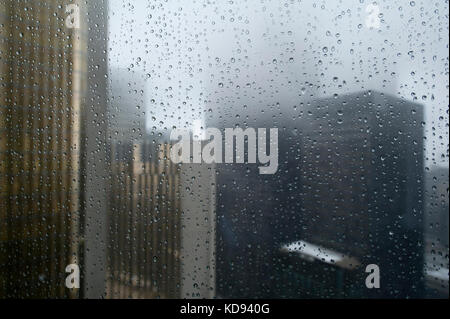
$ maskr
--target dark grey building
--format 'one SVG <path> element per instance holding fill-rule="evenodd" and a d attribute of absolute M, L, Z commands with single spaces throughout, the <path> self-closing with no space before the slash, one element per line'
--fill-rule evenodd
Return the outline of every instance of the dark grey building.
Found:
<path fill-rule="evenodd" d="M 272 125 L 279 128 L 279 169 L 276 175 L 259 175 L 257 167 L 250 165 L 218 165 L 217 194 L 217 290 L 219 296 L 232 298 L 319 298 L 375 297 L 390 298 L 421 297 L 423 292 L 423 140 L 423 109 L 420 105 L 380 93 L 368 91 L 304 103 L 297 114 Z M 381 289 L 366 289 L 366 265 L 378 264 L 381 274 Z M 254 123 L 260 127 L 268 127 L 271 123 L 266 120 Z"/>

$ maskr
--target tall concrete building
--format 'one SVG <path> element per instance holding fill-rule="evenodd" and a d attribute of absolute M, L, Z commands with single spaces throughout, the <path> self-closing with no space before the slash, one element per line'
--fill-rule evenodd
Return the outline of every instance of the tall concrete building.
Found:
<path fill-rule="evenodd" d="M 449 171 L 448 167 L 431 166 L 425 173 L 426 196 L 425 205 L 425 221 L 426 225 L 425 232 L 425 249 L 426 273 L 427 297 L 438 298 L 448 298 L 449 294 L 449 265 L 448 261 L 449 241 L 448 233 L 449 225 L 449 199 L 448 195 L 449 185 Z"/>
<path fill-rule="evenodd" d="M 368 298 L 372 297 L 393 298 L 422 297 L 424 292 L 423 259 L 424 250 L 423 181 L 423 106 L 380 93 L 368 91 L 304 103 L 295 123 L 287 119 L 279 129 L 279 173 L 272 176 L 260 176 L 256 167 L 250 165 L 218 166 L 217 215 L 217 295 L 227 298 L 243 297 L 250 298 Z M 380 267 L 382 279 L 381 289 L 367 289 L 365 283 L 365 267 L 373 263 Z"/>
<path fill-rule="evenodd" d="M 80 241 L 78 237 L 80 198 L 80 139 L 82 98 L 85 93 L 87 77 L 85 35 L 82 29 L 68 29 L 65 24 L 66 17 L 65 6 L 70 1 L 1 1 L 1 104 L 1 175 L 1 213 L 2 233 L 0 250 L 2 274 L 0 282 L 0 293 L 6 297 L 54 297 L 67 295 L 67 291 L 61 282 L 68 264 L 79 261 Z"/>
<path fill-rule="evenodd" d="M 112 173 L 110 197 L 108 207 L 108 226 L 109 230 L 107 254 L 107 298 L 180 298 L 180 259 L 181 227 L 180 168 L 171 162 L 169 154 L 170 144 L 134 143 L 130 143 L 113 144 L 111 152 L 111 167 Z"/>
<path fill-rule="evenodd" d="M 105 101 L 106 94 L 102 92 L 102 78 L 98 72 L 105 72 L 100 55 L 104 55 L 99 42 L 89 24 L 96 23 L 99 29 L 103 26 L 100 20 L 105 18 L 105 1 L 99 1 L 94 4 L 80 1 L 50 0 L 46 1 L 6 0 L 0 3 L 0 216 L 0 297 L 40 298 L 58 298 L 83 296 L 84 292 L 79 290 L 70 290 L 65 287 L 66 265 L 76 263 L 85 271 L 83 262 L 91 253 L 86 253 L 85 223 L 89 218 L 89 200 L 85 192 L 100 169 L 95 174 L 88 169 L 96 160 L 91 151 L 103 137 L 97 133 L 103 131 L 101 125 L 90 129 L 93 118 L 104 110 L 100 101 Z M 99 51 L 88 50 L 94 39 Z M 79 11 L 66 11 L 68 5 L 76 5 Z M 88 65 L 100 65 L 95 69 L 89 69 Z M 87 11 L 95 14 L 87 19 Z M 95 15 L 100 9 L 104 15 Z M 101 148 L 96 147 L 101 157 Z M 106 44 L 106 36 L 101 40 Z"/>
<path fill-rule="evenodd" d="M 214 167 L 210 165 L 177 165 L 172 162 L 170 156 L 171 144 L 166 142 L 156 143 L 149 141 L 133 142 L 113 144 L 111 150 L 111 188 L 108 207 L 107 285 L 106 298 L 209 298 L 214 296 L 215 275 L 215 227 L 214 223 L 215 201 Z"/>

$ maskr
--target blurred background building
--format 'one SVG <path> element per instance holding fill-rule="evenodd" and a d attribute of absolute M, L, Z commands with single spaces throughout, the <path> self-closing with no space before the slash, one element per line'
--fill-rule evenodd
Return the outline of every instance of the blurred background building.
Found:
<path fill-rule="evenodd" d="M 287 118 L 279 137 L 281 161 L 277 176 L 259 176 L 257 170 L 245 165 L 219 168 L 217 216 L 218 241 L 217 258 L 217 294 L 222 297 L 259 298 L 400 298 L 424 296 L 424 176 L 422 131 L 423 113 L 422 106 L 380 93 L 369 91 L 308 102 L 292 126 Z M 365 266 L 376 263 L 381 269 L 382 289 L 369 290 L 365 286 Z"/>
<path fill-rule="evenodd" d="M 151 136 L 145 133 L 145 112 L 148 96 L 144 74 L 125 69 L 111 69 L 109 70 L 108 101 L 108 128 L 109 132 L 108 151 L 108 159 L 111 164 L 110 193 L 108 202 L 107 263 L 107 284 L 106 288 L 107 298 L 180 298 L 180 247 L 181 239 L 180 178 L 179 173 L 180 167 L 171 163 L 169 154 L 170 144 L 163 136 Z"/>
<path fill-rule="evenodd" d="M 448 259 L 449 253 L 449 238 L 448 234 L 449 224 L 449 172 L 448 167 L 438 166 L 434 166 L 425 171 L 426 198 L 425 201 L 425 262 L 427 297 L 434 298 L 448 298 L 449 294 L 449 263 Z"/>
<path fill-rule="evenodd" d="M 111 148 L 112 173 L 108 220 L 108 256 L 107 293 L 109 298 L 180 298 L 180 258 L 181 228 L 180 167 L 172 163 L 169 156 L 170 144 L 154 144 L 147 142 L 115 144 Z"/>
<path fill-rule="evenodd" d="M 215 199 L 214 166 L 175 164 L 170 160 L 170 143 L 162 139 L 157 143 L 148 136 L 139 142 L 122 142 L 111 144 L 111 190 L 108 204 L 107 275 L 106 298 L 197 298 L 214 297 L 215 293 L 215 217 Z"/>
<path fill-rule="evenodd" d="M 207 166 L 175 165 L 170 158 L 171 141 L 165 132 L 146 130 L 146 110 L 151 97 L 146 84 L 147 76 L 134 70 L 109 68 L 108 102 L 108 159 L 111 163 L 110 190 L 107 218 L 107 280 L 106 293 L 107 298 L 173 298 L 214 296 L 214 280 L 213 253 L 215 247 L 213 217 L 214 206 L 211 175 L 214 169 Z"/>
<path fill-rule="evenodd" d="M 109 71 L 110 76 L 109 87 L 108 121 L 110 134 L 112 143 L 128 143 L 136 141 L 139 143 L 145 139 L 145 111 L 150 97 L 147 91 L 145 75 L 138 72 L 132 71 L 125 69 L 111 69 Z"/>

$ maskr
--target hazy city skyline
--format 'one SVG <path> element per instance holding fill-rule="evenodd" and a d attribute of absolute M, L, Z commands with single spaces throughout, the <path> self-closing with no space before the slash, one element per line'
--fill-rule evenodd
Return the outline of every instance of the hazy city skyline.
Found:
<path fill-rule="evenodd" d="M 154 129 L 168 131 L 173 127 L 190 127 L 195 120 L 205 120 L 209 112 L 222 112 L 225 116 L 232 117 L 242 113 L 268 111 L 278 103 L 281 112 L 290 113 L 294 105 L 321 98 L 364 90 L 372 90 L 386 93 L 425 105 L 425 147 L 426 165 L 448 166 L 448 146 L 445 142 L 448 138 L 448 83 L 448 41 L 441 30 L 448 30 L 448 21 L 441 18 L 439 7 L 434 9 L 434 3 L 403 1 L 395 5 L 388 1 L 378 2 L 381 15 L 379 29 L 367 28 L 366 1 L 355 2 L 347 0 L 336 3 L 299 1 L 283 6 L 275 1 L 226 2 L 220 4 L 192 2 L 188 8 L 180 1 L 157 2 L 143 1 L 132 3 L 120 0 L 111 0 L 110 5 L 109 62 L 112 70 L 119 67 L 146 74 L 144 81 L 148 91 L 148 106 L 145 112 L 147 131 Z M 413 31 L 424 26 L 428 27 L 419 34 Z M 247 110 L 241 109 L 244 103 L 249 103 Z"/>

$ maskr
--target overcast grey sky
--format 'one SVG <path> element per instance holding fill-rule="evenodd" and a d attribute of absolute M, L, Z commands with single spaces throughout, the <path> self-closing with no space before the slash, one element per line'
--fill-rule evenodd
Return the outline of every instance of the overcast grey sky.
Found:
<path fill-rule="evenodd" d="M 145 83 L 147 106 L 144 111 L 148 130 L 192 125 L 193 121 L 204 118 L 207 112 L 222 112 L 224 116 L 237 116 L 242 112 L 240 102 L 244 95 L 246 103 L 251 100 L 250 111 L 257 113 L 280 102 L 282 111 L 301 100 L 365 90 L 378 90 L 421 103 L 426 109 L 425 127 L 427 166 L 436 163 L 448 166 L 448 4 L 443 1 L 377 1 L 379 28 L 368 28 L 367 6 L 374 2 L 359 0 L 324 1 L 273 1 L 259 0 L 237 1 L 191 1 L 179 0 L 157 1 L 134 1 L 110 0 L 110 17 L 109 60 L 112 78 L 116 68 L 127 68 Z"/>

